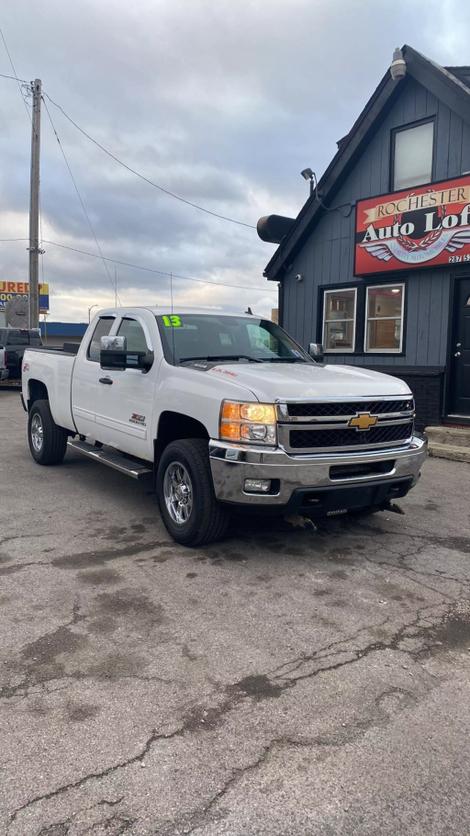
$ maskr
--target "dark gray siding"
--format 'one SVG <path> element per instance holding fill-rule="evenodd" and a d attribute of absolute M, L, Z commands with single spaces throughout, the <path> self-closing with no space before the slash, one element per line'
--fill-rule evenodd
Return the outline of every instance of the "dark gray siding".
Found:
<path fill-rule="evenodd" d="M 470 126 L 413 79 L 409 78 L 404 82 L 400 95 L 384 118 L 380 126 L 336 195 L 332 205 L 355 204 L 356 200 L 390 192 L 390 139 L 392 129 L 426 117 L 436 116 L 435 151 L 435 180 L 444 180 L 470 171 Z M 283 279 L 284 295 L 284 327 L 303 344 L 321 339 L 321 333 L 317 333 L 317 310 L 320 285 L 354 282 L 354 237 L 355 211 L 346 207 L 337 211 L 325 213 Z M 450 272 L 445 268 L 400 273 L 389 276 L 391 281 L 406 280 L 406 317 L 405 353 L 399 356 L 391 354 L 329 355 L 329 361 L 364 365 L 405 366 L 444 366 L 446 362 Z M 296 281 L 296 273 L 305 277 L 301 283 Z M 388 277 L 384 274 L 377 281 L 386 281 Z"/>

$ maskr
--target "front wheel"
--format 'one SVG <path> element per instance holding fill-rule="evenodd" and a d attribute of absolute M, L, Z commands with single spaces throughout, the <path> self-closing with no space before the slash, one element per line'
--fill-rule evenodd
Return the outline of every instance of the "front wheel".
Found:
<path fill-rule="evenodd" d="M 220 539 L 225 533 L 228 523 L 228 513 L 217 501 L 214 492 L 208 454 L 208 441 L 203 439 L 182 439 L 170 443 L 162 453 L 157 470 L 157 493 L 161 514 L 167 530 L 177 542 L 187 546 L 200 546 Z"/>
<path fill-rule="evenodd" d="M 28 425 L 28 439 L 31 455 L 38 464 L 45 465 L 57 464 L 62 462 L 66 451 L 68 434 L 64 429 L 55 424 L 50 409 L 48 399 L 34 401 L 29 412 Z"/>

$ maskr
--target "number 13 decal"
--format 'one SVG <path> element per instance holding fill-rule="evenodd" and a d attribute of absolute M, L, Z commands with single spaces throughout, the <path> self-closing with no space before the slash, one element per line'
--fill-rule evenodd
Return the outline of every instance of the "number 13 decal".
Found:
<path fill-rule="evenodd" d="M 182 325 L 180 316 L 171 314 L 173 315 L 163 315 L 162 320 L 165 327 L 181 327 Z"/>

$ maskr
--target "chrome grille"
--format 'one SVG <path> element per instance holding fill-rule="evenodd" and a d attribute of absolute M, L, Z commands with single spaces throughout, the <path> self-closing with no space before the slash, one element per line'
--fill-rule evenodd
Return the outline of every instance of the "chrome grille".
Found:
<path fill-rule="evenodd" d="M 374 445 L 384 442 L 405 442 L 412 436 L 413 428 L 413 421 L 402 424 L 388 424 L 384 426 L 377 425 L 366 432 L 357 431 L 353 428 L 325 430 L 315 429 L 290 431 L 290 445 L 293 449 L 317 447 L 321 448 L 334 447 L 347 447 L 351 446 L 364 448 L 370 445 Z"/>
<path fill-rule="evenodd" d="M 365 411 L 374 414 L 397 413 L 403 411 L 414 411 L 414 405 L 413 398 L 405 400 L 377 401 L 367 401 L 308 403 L 286 403 L 288 417 L 309 417 L 316 416 L 320 417 L 351 416 L 358 412 Z"/>
<path fill-rule="evenodd" d="M 368 399 L 342 400 L 327 402 L 292 402 L 278 403 L 278 426 L 280 443 L 286 450 L 295 453 L 336 452 L 347 450 L 366 450 L 370 448 L 394 448 L 408 442 L 413 435 L 414 423 L 414 400 L 409 397 L 377 400 Z M 361 429 L 356 426 L 350 426 L 349 422 L 363 413 L 368 413 L 376 419 L 376 423 L 368 429 Z"/>

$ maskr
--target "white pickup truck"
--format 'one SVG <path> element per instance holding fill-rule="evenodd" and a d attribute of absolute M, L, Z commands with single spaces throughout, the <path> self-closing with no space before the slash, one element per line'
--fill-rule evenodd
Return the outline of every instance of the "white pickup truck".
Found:
<path fill-rule="evenodd" d="M 235 315 L 200 309 L 121 308 L 101 311 L 92 321 L 77 351 L 38 348 L 25 351 L 22 373 L 22 402 L 29 415 L 28 434 L 31 455 L 42 466 L 62 462 L 67 446 L 136 478 L 152 474 L 163 521 L 175 540 L 186 545 L 201 545 L 222 537 L 232 508 L 236 506 L 295 513 L 316 517 L 369 509 L 385 509 L 394 498 L 404 496 L 416 482 L 426 453 L 426 441 L 414 433 L 414 401 L 408 386 L 401 379 L 355 367 L 324 364 L 318 346 L 312 344 L 308 353 L 275 323 L 251 314 Z"/>

